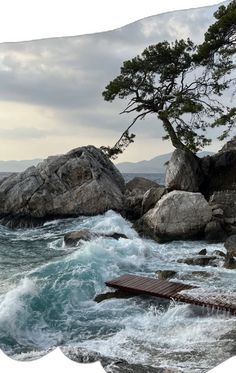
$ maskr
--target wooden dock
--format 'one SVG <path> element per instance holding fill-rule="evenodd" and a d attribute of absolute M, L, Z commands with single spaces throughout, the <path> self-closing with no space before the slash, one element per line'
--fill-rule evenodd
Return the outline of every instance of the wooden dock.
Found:
<path fill-rule="evenodd" d="M 233 315 L 236 315 L 236 294 L 234 293 L 230 299 L 229 299 L 221 294 L 216 295 L 215 293 L 211 296 L 206 296 L 202 288 L 202 297 L 200 292 L 196 295 L 189 293 L 179 293 L 185 290 L 197 289 L 201 290 L 199 287 L 171 281 L 163 280 L 129 274 L 125 274 L 106 283 L 107 286 L 127 292 L 139 295 L 148 295 L 163 298 L 171 299 L 182 302 L 216 309 L 228 312 Z"/>

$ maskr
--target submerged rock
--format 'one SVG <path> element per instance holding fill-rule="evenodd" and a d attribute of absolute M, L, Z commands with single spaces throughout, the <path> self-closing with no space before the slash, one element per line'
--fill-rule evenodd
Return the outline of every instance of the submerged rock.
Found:
<path fill-rule="evenodd" d="M 173 153 L 167 167 L 166 171 L 165 184 L 168 190 L 180 190 L 192 192 L 199 192 L 199 185 L 202 180 L 202 175 L 200 165 L 200 161 L 197 156 L 190 152 L 179 149 L 176 149 Z"/>
<path fill-rule="evenodd" d="M 80 215 L 94 215 L 103 213 L 110 209 L 121 211 L 123 206 L 124 178 L 108 158 L 104 155 L 102 151 L 92 146 L 87 146 L 72 150 L 64 155 L 54 156 L 48 158 L 36 166 L 30 167 L 25 171 L 11 176 L 4 180 L 0 184 L 0 222 L 9 226 L 27 226 L 40 224 L 45 221 L 57 218 L 77 216 Z"/>
<path fill-rule="evenodd" d="M 91 232 L 91 231 L 87 229 L 83 229 L 83 230 L 69 232 L 65 234 L 64 238 L 64 242 L 66 246 L 75 246 L 77 245 L 79 241 L 89 241 L 95 238 L 102 237 L 112 238 L 117 240 L 121 238 L 127 239 L 129 238 L 125 235 L 121 233 L 114 232 L 105 234 L 96 232 Z"/>
<path fill-rule="evenodd" d="M 149 210 L 140 220 L 138 226 L 138 230 L 143 232 L 144 235 L 148 235 L 159 241 L 165 241 L 179 239 L 187 239 L 199 237 L 202 235 L 206 225 L 211 220 L 212 214 L 212 210 L 202 194 L 182 191 L 172 191 L 161 198 L 153 209 Z"/>

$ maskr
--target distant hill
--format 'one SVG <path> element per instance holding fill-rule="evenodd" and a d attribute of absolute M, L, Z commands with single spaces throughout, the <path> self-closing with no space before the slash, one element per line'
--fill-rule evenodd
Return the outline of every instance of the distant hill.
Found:
<path fill-rule="evenodd" d="M 31 166 L 36 165 L 43 160 L 39 159 L 34 159 L 32 160 L 21 160 L 17 161 L 17 160 L 4 161 L 0 161 L 0 172 L 5 172 L 9 173 L 14 172 L 19 172 L 23 171 L 27 168 Z"/>
<path fill-rule="evenodd" d="M 120 172 L 125 173 L 164 173 L 166 169 L 166 167 L 165 163 L 169 161 L 171 157 L 172 153 L 168 153 L 158 156 L 157 156 L 149 160 L 145 160 L 133 163 L 134 162 L 124 162 L 116 164 L 116 166 L 119 170 Z M 209 152 L 203 151 L 198 154 L 199 157 L 203 157 L 209 155 L 213 155 L 214 153 L 213 152 Z"/>

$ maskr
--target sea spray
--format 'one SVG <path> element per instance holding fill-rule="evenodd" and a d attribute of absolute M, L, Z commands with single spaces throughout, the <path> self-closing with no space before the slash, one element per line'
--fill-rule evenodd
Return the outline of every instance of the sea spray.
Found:
<path fill-rule="evenodd" d="M 209 312 L 203 308 L 171 302 L 151 297 L 136 297 L 128 299 L 112 299 L 98 304 L 93 300 L 96 294 L 107 291 L 104 281 L 125 273 L 130 273 L 153 277 L 157 270 L 173 270 L 177 273 L 173 280 L 182 281 L 202 286 L 236 291 L 235 272 L 225 269 L 220 265 L 216 268 L 209 266 L 205 268 L 178 263 L 178 259 L 194 255 L 206 247 L 209 252 L 223 248 L 221 244 L 208 245 L 202 241 L 181 241 L 168 243 L 161 245 L 151 240 L 140 238 L 130 224 L 117 213 L 110 211 L 103 215 L 55 221 L 38 228 L 15 231 L 0 227 L 0 292 L 0 347 L 8 354 L 15 357 L 36 355 L 56 346 L 78 346 L 99 351 L 104 355 L 122 358 L 132 362 L 156 366 L 167 366 L 189 372 L 198 372 L 206 370 L 230 356 L 231 347 L 236 344 L 235 331 L 235 319 L 222 313 Z M 63 235 L 68 232 L 86 228 L 94 232 L 109 233 L 113 231 L 125 234 L 129 238 L 116 240 L 110 238 L 100 237 L 88 242 L 80 242 L 76 247 L 68 248 L 63 243 Z M 208 276 L 192 276 L 193 271 L 206 272 Z"/>

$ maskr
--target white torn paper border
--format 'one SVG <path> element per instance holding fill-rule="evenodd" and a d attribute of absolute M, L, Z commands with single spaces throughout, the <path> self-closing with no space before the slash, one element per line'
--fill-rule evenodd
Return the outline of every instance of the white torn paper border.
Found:
<path fill-rule="evenodd" d="M 159 13 L 176 9 L 189 8 L 189 0 L 157 2 L 156 0 L 147 0 L 144 2 L 136 2 L 135 7 L 133 0 L 128 1 L 119 0 L 114 5 L 114 1 L 106 0 L 94 1 L 92 0 L 80 3 L 76 0 L 61 0 L 60 3 L 56 0 L 42 0 L 37 4 L 31 0 L 23 0 L 19 1 L 9 0 L 1 4 L 0 42 L 27 40 L 59 36 L 74 35 L 103 31 L 116 28 L 144 17 Z M 70 360 L 58 348 L 41 359 L 31 362 L 17 362 L 8 357 L 0 350 L 0 371 L 6 373 L 14 371 L 25 373 L 30 372 L 43 372 L 41 370 L 73 373 L 74 372 L 99 373 L 104 371 L 100 363 L 94 363 L 86 365 L 76 363 Z M 210 371 L 208 373 L 235 372 L 236 362 L 236 357 L 233 357 Z M 191 7 L 210 5 L 217 3 L 215 0 L 191 0 Z"/>

